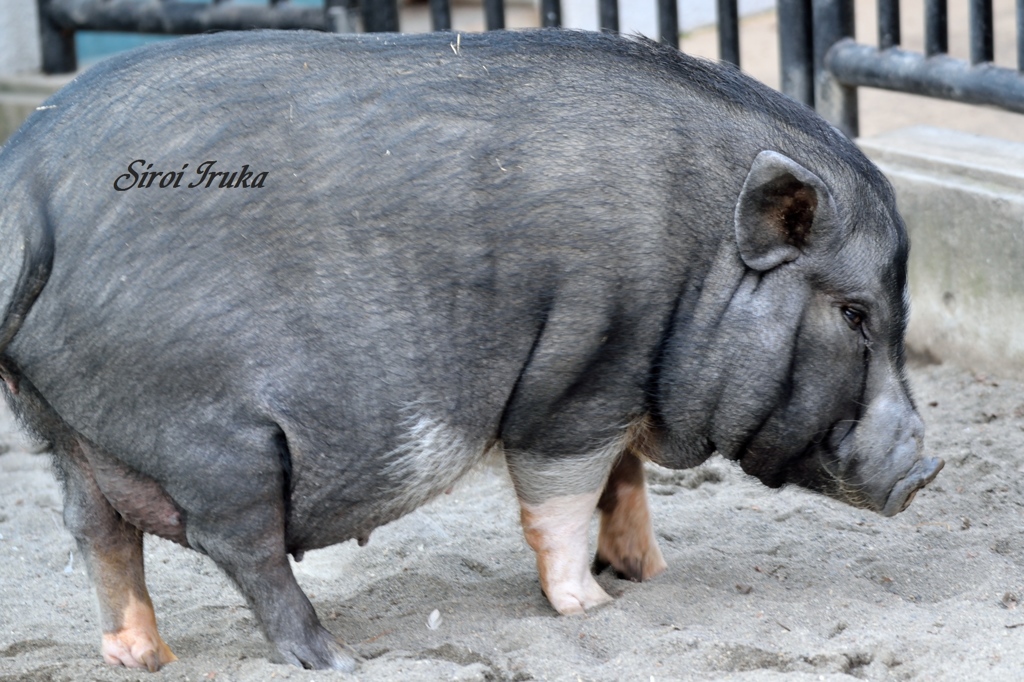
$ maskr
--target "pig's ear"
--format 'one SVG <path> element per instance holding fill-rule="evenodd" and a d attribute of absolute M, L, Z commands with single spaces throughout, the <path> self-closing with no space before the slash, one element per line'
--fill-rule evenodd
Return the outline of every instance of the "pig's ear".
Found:
<path fill-rule="evenodd" d="M 758 271 L 766 271 L 798 257 L 824 235 L 818 234 L 835 214 L 833 201 L 826 187 L 819 177 L 791 159 L 774 151 L 763 151 L 755 158 L 741 191 L 735 213 L 735 227 L 740 256 L 747 266 Z"/>

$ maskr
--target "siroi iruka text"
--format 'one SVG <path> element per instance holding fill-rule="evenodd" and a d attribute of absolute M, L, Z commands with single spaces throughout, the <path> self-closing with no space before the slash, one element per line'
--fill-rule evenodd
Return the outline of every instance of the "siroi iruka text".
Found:
<path fill-rule="evenodd" d="M 153 164 L 147 164 L 146 159 L 136 159 L 128 165 L 127 172 L 117 177 L 112 184 L 117 191 L 125 191 L 136 188 L 263 188 L 269 172 L 259 172 L 251 171 L 248 165 L 244 165 L 238 170 L 231 172 L 214 170 L 215 159 L 202 162 L 185 178 L 189 163 L 183 164 L 180 171 L 152 171 Z"/>

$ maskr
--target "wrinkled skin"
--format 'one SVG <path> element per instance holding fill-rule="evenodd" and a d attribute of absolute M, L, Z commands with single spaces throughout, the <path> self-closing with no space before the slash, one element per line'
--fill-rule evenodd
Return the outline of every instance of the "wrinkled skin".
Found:
<path fill-rule="evenodd" d="M 95 66 L 43 106 L 0 152 L 0 371 L 9 401 L 27 427 L 51 446 L 65 495 L 65 520 L 86 560 L 98 597 L 105 660 L 155 671 L 175 658 L 160 636 L 143 576 L 142 533 L 156 534 L 207 554 L 237 583 L 279 660 L 311 668 L 353 669 L 354 658 L 321 624 L 290 570 L 288 555 L 358 538 L 445 490 L 489 450 L 505 453 L 543 589 L 556 611 L 572 615 L 610 601 L 590 572 L 586 529 L 595 510 L 601 515 L 596 562 L 635 580 L 651 579 L 665 569 L 647 508 L 642 459 L 688 468 L 719 452 L 771 487 L 793 483 L 884 514 L 898 513 L 942 465 L 922 456 L 922 427 L 903 376 L 907 241 L 888 183 L 855 147 L 812 113 L 736 72 L 641 41 L 583 33 L 531 32 L 463 36 L 456 52 L 447 36 L 345 36 L 260 32 L 206 36 L 157 45 Z M 114 183 L 139 158 L 160 172 L 192 171 L 214 159 L 222 170 L 267 172 L 259 187 L 144 187 L 120 192 Z"/>
<path fill-rule="evenodd" d="M 903 370 L 903 339 L 907 316 L 905 270 L 908 245 L 889 187 L 881 182 L 851 205 L 841 206 L 818 177 L 778 155 L 768 151 L 756 159 L 737 205 L 737 236 L 742 265 L 733 263 L 727 280 L 738 283 L 728 299 L 707 306 L 713 322 L 669 349 L 666 365 L 680 375 L 667 380 L 666 414 L 686 413 L 704 424 L 708 448 L 740 462 L 743 469 L 773 488 L 791 482 L 888 516 L 903 510 L 917 490 L 935 477 L 942 465 L 941 460 L 920 458 L 924 427 L 912 401 Z M 792 224 L 801 237 L 764 241 L 764 213 L 772 215 L 783 202 L 798 218 Z M 756 351 L 744 358 L 724 357 L 710 361 L 693 348 L 690 338 L 728 348 L 754 339 Z M 781 173 L 783 194 L 766 207 L 760 187 L 778 185 Z M 676 427 L 670 415 L 666 420 L 668 433 L 702 428 L 688 420 Z M 694 388 L 706 399 L 707 412 L 694 413 L 691 397 Z M 891 241 L 890 251 L 878 252 L 879 228 Z M 782 358 L 788 362 L 764 364 L 763 357 Z"/>

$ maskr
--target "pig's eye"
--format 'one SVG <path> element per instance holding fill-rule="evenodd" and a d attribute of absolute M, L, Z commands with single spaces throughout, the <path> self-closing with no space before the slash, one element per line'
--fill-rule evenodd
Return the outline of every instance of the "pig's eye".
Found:
<path fill-rule="evenodd" d="M 843 306 L 841 312 L 848 325 L 855 330 L 859 330 L 862 326 L 866 317 L 864 313 L 854 308 Z"/>

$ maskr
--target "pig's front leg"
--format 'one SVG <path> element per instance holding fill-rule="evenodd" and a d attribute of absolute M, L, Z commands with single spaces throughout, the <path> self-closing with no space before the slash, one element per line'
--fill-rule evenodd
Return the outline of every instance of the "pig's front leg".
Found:
<path fill-rule="evenodd" d="M 526 540 L 535 553 L 542 589 L 553 607 L 563 615 L 578 614 L 612 600 L 591 574 L 588 541 L 589 524 L 602 492 L 610 468 L 621 450 L 621 442 L 587 455 L 572 457 L 546 458 L 523 452 L 506 452 L 506 458 L 520 504 L 521 520 Z"/>
<path fill-rule="evenodd" d="M 102 656 L 107 663 L 132 668 L 144 668 L 152 672 L 177 659 L 158 633 L 154 611 L 145 583 L 143 561 L 143 539 L 141 531 L 124 520 L 110 504 L 97 485 L 90 467 L 79 445 L 74 443 L 55 452 L 55 468 L 62 483 L 65 505 L 64 514 L 65 524 L 75 538 L 96 591 L 102 634 Z"/>

